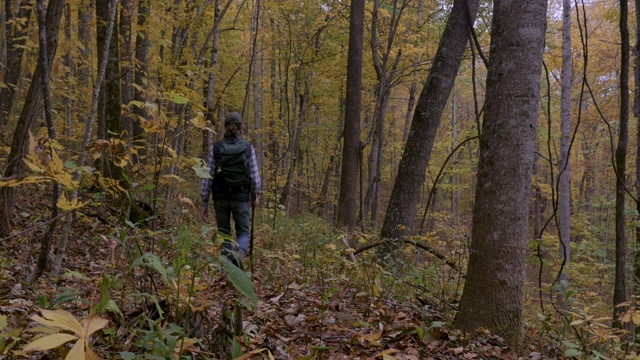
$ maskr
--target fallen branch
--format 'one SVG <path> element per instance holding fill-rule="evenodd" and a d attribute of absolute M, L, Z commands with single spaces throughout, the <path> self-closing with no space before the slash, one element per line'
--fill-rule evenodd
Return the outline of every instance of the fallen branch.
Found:
<path fill-rule="evenodd" d="M 436 250 L 426 243 L 406 238 L 402 238 L 398 239 L 387 239 L 372 243 L 364 246 L 356 250 L 351 254 L 354 256 L 360 253 L 384 244 L 388 244 L 401 243 L 410 244 L 414 246 L 424 250 L 439 259 L 443 261 L 450 267 L 457 272 L 462 273 L 461 271 L 455 263 L 448 259 L 442 254 Z"/>

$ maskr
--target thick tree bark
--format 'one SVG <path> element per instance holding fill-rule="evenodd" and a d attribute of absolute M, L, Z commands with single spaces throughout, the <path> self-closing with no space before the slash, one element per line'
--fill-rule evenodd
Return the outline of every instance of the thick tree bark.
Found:
<path fill-rule="evenodd" d="M 25 165 L 22 158 L 27 154 L 29 133 L 36 121 L 42 114 L 42 91 L 43 81 L 41 75 L 40 63 L 38 63 L 31 82 L 20 117 L 14 131 L 11 149 L 4 175 L 6 177 L 24 175 Z M 58 43 L 58 30 L 64 7 L 64 0 L 50 0 L 46 15 L 47 33 L 47 56 L 50 68 L 53 63 Z M 0 187 L 0 238 L 8 236 L 11 230 L 11 224 L 15 203 L 16 187 Z"/>
<path fill-rule="evenodd" d="M 633 111 L 640 130 L 640 44 L 640 26 L 636 25 L 635 63 L 634 72 L 635 87 Z M 636 300 L 640 294 L 640 227 L 636 227 L 635 249 L 636 247 L 634 266 L 635 281 L 634 281 Z M 638 130 L 636 140 L 636 199 L 640 199 L 640 132 Z M 640 24 L 640 0 L 635 0 L 635 8 L 636 24 Z M 640 214 L 640 201 L 636 201 L 636 209 Z M 640 331 L 640 326 L 636 325 L 636 337 Z"/>
<path fill-rule="evenodd" d="M 620 110 L 618 144 L 615 152 L 616 174 L 616 218 L 615 222 L 616 238 L 615 282 L 613 300 L 613 326 L 619 328 L 625 327 L 620 319 L 629 307 L 621 305 L 627 301 L 626 264 L 626 258 L 627 244 L 625 232 L 625 181 L 628 138 L 629 98 L 629 86 L 628 81 L 630 56 L 628 22 L 628 0 L 620 0 L 620 16 L 621 50 L 620 91 Z"/>
<path fill-rule="evenodd" d="M 422 90 L 417 103 L 407 141 L 399 164 L 398 171 L 382 228 L 381 233 L 382 238 L 400 238 L 412 232 L 421 187 L 425 179 L 425 173 L 432 150 L 437 129 L 441 121 L 442 114 L 455 80 L 466 44 L 468 31 L 475 18 L 478 7 L 478 0 L 455 0 L 424 88 Z"/>
<path fill-rule="evenodd" d="M 0 87 L 0 127 L 4 126 L 7 122 L 16 97 L 18 82 L 22 72 L 22 65 L 25 46 L 27 38 L 26 34 L 29 28 L 29 20 L 31 16 L 32 9 L 32 5 L 29 0 L 23 0 L 19 1 L 19 8 L 14 17 L 11 4 L 13 2 L 8 0 L 5 3 L 5 23 L 6 21 L 5 39 L 7 52 L 6 63 L 4 70 L 3 81 L 7 87 Z M 15 24 L 17 19 L 26 19 L 25 23 L 18 27 Z"/>
<path fill-rule="evenodd" d="M 472 224 L 472 235 L 466 280 L 455 324 L 463 331 L 472 332 L 481 327 L 501 336 L 518 348 L 523 342 L 525 266 L 531 181 L 538 114 L 542 61 L 546 24 L 547 0 L 516 1 L 496 0 L 494 3 L 484 120 L 480 141 L 480 154 L 477 185 Z"/>
<path fill-rule="evenodd" d="M 571 191 L 570 182 L 570 166 L 569 151 L 571 139 L 571 91 L 572 83 L 571 54 L 571 0 L 563 0 L 562 54 L 561 93 L 561 131 L 558 188 L 558 223 L 560 242 L 559 247 L 561 259 L 563 263 L 563 268 L 558 280 L 568 282 L 568 277 L 566 269 L 570 261 L 570 227 L 571 223 L 570 216 Z"/>
<path fill-rule="evenodd" d="M 337 226 L 351 229 L 355 228 L 358 214 L 358 171 L 359 167 L 358 163 L 360 140 L 361 85 L 362 75 L 363 34 L 364 18 L 364 0 L 352 0 L 351 5 L 349 43 L 347 65 L 347 84 L 345 110 L 344 137 L 343 141 L 342 164 L 338 205 Z"/>

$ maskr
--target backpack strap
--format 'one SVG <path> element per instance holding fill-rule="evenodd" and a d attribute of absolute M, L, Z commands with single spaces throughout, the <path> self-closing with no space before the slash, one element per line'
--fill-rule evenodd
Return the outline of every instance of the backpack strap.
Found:
<path fill-rule="evenodd" d="M 219 142 L 215 142 L 213 146 L 213 154 L 216 165 L 216 168 L 219 168 L 221 159 L 220 144 Z"/>

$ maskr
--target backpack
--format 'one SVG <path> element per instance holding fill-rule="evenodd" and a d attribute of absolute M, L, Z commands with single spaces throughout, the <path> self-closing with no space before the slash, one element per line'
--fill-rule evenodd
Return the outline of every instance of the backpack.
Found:
<path fill-rule="evenodd" d="M 250 144 L 242 139 L 231 142 L 226 139 L 215 144 L 213 150 L 216 163 L 216 176 L 222 175 L 225 181 L 227 186 L 230 190 L 238 192 L 243 189 L 249 189 L 251 183 L 250 176 L 250 168 L 249 164 L 250 150 Z"/>

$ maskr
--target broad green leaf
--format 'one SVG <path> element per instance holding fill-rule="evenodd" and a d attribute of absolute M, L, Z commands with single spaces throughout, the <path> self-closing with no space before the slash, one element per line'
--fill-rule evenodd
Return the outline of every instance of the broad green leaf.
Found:
<path fill-rule="evenodd" d="M 63 333 L 54 334 L 45 336 L 31 342 L 26 345 L 23 349 L 24 352 L 41 351 L 49 350 L 60 346 L 70 341 L 79 339 L 75 336 L 70 334 Z"/>
<path fill-rule="evenodd" d="M 4 329 L 7 325 L 8 324 L 7 320 L 7 316 L 3 315 L 0 315 L 0 331 Z"/>
<path fill-rule="evenodd" d="M 564 356 L 569 358 L 582 356 L 582 352 L 576 349 L 568 349 L 564 352 Z"/>
<path fill-rule="evenodd" d="M 83 329 L 81 325 L 72 314 L 64 310 L 47 310 L 41 309 L 41 312 L 44 317 L 51 321 L 42 322 L 43 319 L 36 315 L 32 316 L 32 319 L 46 326 L 50 326 L 52 323 L 54 328 L 55 327 L 71 331 L 80 336 L 83 332 Z"/>
<path fill-rule="evenodd" d="M 189 103 L 189 100 L 181 94 L 173 93 L 170 96 L 170 101 L 177 104 L 185 104 Z"/>
<path fill-rule="evenodd" d="M 237 290 L 248 298 L 252 303 L 254 307 L 258 307 L 258 299 L 255 293 L 255 285 L 251 281 L 247 273 L 236 266 L 230 261 L 226 257 L 222 256 L 221 259 L 227 273 L 228 278 Z"/>
<path fill-rule="evenodd" d="M 135 267 L 139 265 L 144 265 L 149 267 L 157 271 L 163 278 L 166 282 L 168 280 L 167 271 L 163 265 L 160 259 L 155 255 L 150 253 L 146 253 L 133 261 L 131 267 Z"/>

